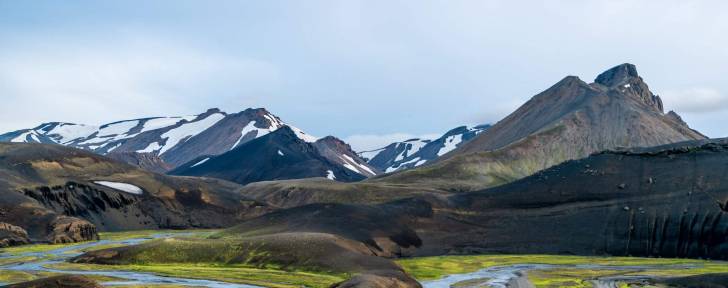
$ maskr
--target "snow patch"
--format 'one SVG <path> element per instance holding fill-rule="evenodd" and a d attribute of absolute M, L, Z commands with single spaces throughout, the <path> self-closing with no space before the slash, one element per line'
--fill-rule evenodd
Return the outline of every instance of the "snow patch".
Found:
<path fill-rule="evenodd" d="M 330 179 L 331 180 L 336 180 L 336 176 L 334 174 L 332 170 L 327 170 L 327 173 L 326 178 Z"/>
<path fill-rule="evenodd" d="M 297 137 L 306 142 L 311 143 L 315 142 L 319 139 L 318 138 L 307 134 L 300 129 L 296 127 L 288 125 L 295 133 L 297 136 Z"/>
<path fill-rule="evenodd" d="M 139 120 L 129 120 L 131 121 L 126 121 L 109 124 L 105 126 L 98 130 L 98 135 L 97 133 L 96 138 L 103 137 L 107 137 L 117 135 L 127 134 L 131 129 L 135 127 L 139 124 Z"/>
<path fill-rule="evenodd" d="M 214 113 L 203 119 L 193 122 L 185 123 L 176 128 L 170 130 L 161 135 L 161 138 L 167 139 L 163 147 L 159 150 L 159 155 L 161 155 L 181 142 L 186 141 L 190 138 L 195 136 L 205 130 L 209 128 L 224 118 L 225 116 L 220 113 Z"/>
<path fill-rule="evenodd" d="M 143 194 L 143 190 L 139 187 L 131 184 L 119 182 L 103 181 L 94 181 L 94 183 L 110 188 L 122 191 L 128 193 L 132 194 L 139 195 Z"/>
<path fill-rule="evenodd" d="M 462 134 L 457 134 L 459 135 L 453 135 L 446 138 L 444 142 L 444 146 L 438 151 L 437 156 L 441 156 L 453 150 L 457 147 L 458 144 L 462 142 Z"/>
<path fill-rule="evenodd" d="M 96 132 L 98 129 L 98 127 L 94 126 L 80 124 L 60 123 L 52 129 L 45 134 L 52 136 L 57 143 L 62 144 L 68 143 L 78 139 L 85 138 Z"/>
<path fill-rule="evenodd" d="M 114 146 L 110 148 L 106 151 L 106 153 L 110 153 L 111 152 L 122 145 L 122 143 L 119 143 Z"/>
<path fill-rule="evenodd" d="M 32 131 L 27 131 L 29 132 L 25 132 L 16 137 L 10 140 L 12 141 L 9 142 L 18 143 L 23 143 L 28 142 L 27 139 L 28 135 L 34 134 L 36 132 Z"/>
<path fill-rule="evenodd" d="M 344 167 L 357 173 L 363 175 L 367 175 L 371 176 L 376 175 L 371 169 L 364 165 L 358 163 L 352 158 L 349 155 L 343 154 L 339 157 L 344 161 L 343 165 Z M 362 170 L 366 172 L 367 173 L 362 173 Z"/>
<path fill-rule="evenodd" d="M 189 167 L 191 168 L 202 164 L 208 161 L 211 158 L 207 157 L 209 158 L 206 158 L 202 160 L 191 166 Z"/>
<path fill-rule="evenodd" d="M 268 128 L 259 128 L 255 126 L 256 121 L 251 121 L 242 129 L 240 137 L 230 149 L 231 150 L 238 146 L 243 139 L 244 139 L 246 135 L 253 131 L 257 131 L 256 132 L 254 139 L 265 135 L 276 130 L 281 127 L 280 123 L 274 117 L 267 115 L 263 116 L 271 122 Z"/>
<path fill-rule="evenodd" d="M 150 153 L 155 151 L 161 148 L 161 146 L 157 143 L 159 142 L 152 142 L 145 148 L 141 150 L 137 150 L 136 152 L 141 153 Z"/>
<path fill-rule="evenodd" d="M 184 119 L 183 117 L 162 117 L 160 118 L 155 118 L 149 119 L 145 121 L 141 130 L 137 135 L 145 132 L 158 129 L 167 127 L 172 126 L 176 124 Z"/>
<path fill-rule="evenodd" d="M 278 155 L 282 156 L 286 155 L 280 150 L 277 151 Z"/>

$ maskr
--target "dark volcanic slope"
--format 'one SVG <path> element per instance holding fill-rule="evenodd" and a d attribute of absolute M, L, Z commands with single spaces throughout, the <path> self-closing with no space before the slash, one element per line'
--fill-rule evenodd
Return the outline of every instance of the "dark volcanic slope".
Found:
<path fill-rule="evenodd" d="M 589 84 L 573 76 L 567 77 L 543 92 L 535 96 L 516 111 L 472 140 L 440 158 L 439 163 L 418 169 L 409 170 L 375 180 L 394 183 L 418 183 L 455 191 L 481 189 L 507 183 L 567 160 L 583 158 L 592 153 L 622 147 L 648 147 L 683 141 L 705 139 L 703 135 L 691 129 L 673 112 L 665 114 L 659 97 L 650 92 L 648 86 L 638 74 L 634 65 L 624 64 L 615 67 L 599 75 L 594 83 Z"/>
<path fill-rule="evenodd" d="M 341 164 L 333 162 L 321 154 L 316 146 L 303 140 L 289 127 L 285 126 L 269 134 L 241 145 L 231 151 L 215 157 L 204 157 L 196 159 L 169 172 L 173 175 L 181 175 L 213 177 L 227 180 L 242 184 L 267 180 L 277 180 L 316 177 L 328 177 L 342 181 L 363 180 L 364 176 L 346 168 Z"/>
<path fill-rule="evenodd" d="M 88 220 L 102 230 L 148 229 L 152 228 L 219 227 L 229 226 L 246 217 L 257 215 L 267 209 L 265 205 L 249 200 L 238 193 L 239 185 L 221 180 L 166 176 L 148 172 L 126 164 L 89 152 L 57 145 L 14 143 L 0 143 L 0 221 L 22 227 L 27 230 L 32 239 L 45 239 L 56 226 L 70 223 L 65 215 Z M 126 184 L 141 190 L 130 192 L 102 185 L 95 181 L 108 181 Z"/>
<path fill-rule="evenodd" d="M 547 253 L 599 254 L 728 259 L 728 218 L 725 213 L 728 199 L 728 140 L 718 140 L 704 144 L 694 142 L 643 150 L 639 152 L 606 152 L 581 160 L 567 162 L 513 183 L 487 190 L 451 196 L 438 218 L 449 224 L 437 226 L 445 228 L 422 235 L 426 253 L 459 252 Z"/>
<path fill-rule="evenodd" d="M 314 204 L 278 211 L 241 224 L 240 233 L 259 230 L 265 233 L 277 233 L 302 231 L 331 233 L 359 241 L 366 241 L 367 231 L 388 231 L 384 228 L 355 224 L 359 222 L 380 223 L 378 219 L 390 219 L 381 225 L 397 223 L 398 231 L 416 231 L 416 237 L 407 236 L 422 242 L 418 249 L 400 249 L 404 255 L 432 255 L 470 253 L 547 253 L 597 255 L 601 254 L 726 259 L 728 255 L 728 202 L 728 140 L 690 142 L 632 152 L 608 152 L 564 163 L 523 179 L 491 189 L 448 196 L 423 196 L 380 205 L 371 212 L 359 206 Z M 339 211 L 341 222 L 352 218 L 351 224 L 338 223 L 329 211 Z M 395 211 L 411 211 L 402 214 Z"/>
<path fill-rule="evenodd" d="M 146 170 L 149 171 L 162 174 L 172 169 L 172 166 L 164 161 L 162 158 L 152 153 L 126 152 L 113 152 L 106 154 L 106 156 L 115 160 L 133 165 Z"/>

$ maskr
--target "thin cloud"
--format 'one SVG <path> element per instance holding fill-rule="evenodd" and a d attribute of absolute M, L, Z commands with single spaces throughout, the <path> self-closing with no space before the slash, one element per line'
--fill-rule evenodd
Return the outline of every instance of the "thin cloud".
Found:
<path fill-rule="evenodd" d="M 275 66 L 267 62 L 254 59 L 229 58 L 157 37 L 138 37 L 116 39 L 113 43 L 92 42 L 81 45 L 73 37 L 66 38 L 24 41 L 0 49 L 0 95 L 4 95 L 1 110 L 4 120 L 0 125 L 0 131 L 31 127 L 46 121 L 63 121 L 95 124 L 132 117 L 157 116 L 161 113 L 179 113 L 198 112 L 207 107 L 198 107 L 190 104 L 203 97 L 216 100 L 206 105 L 224 105 L 234 101 L 241 101 L 241 95 L 257 94 L 279 85 L 279 71 Z M 43 41 L 57 41 L 50 44 Z"/>
<path fill-rule="evenodd" d="M 722 111 L 728 109 L 728 96 L 715 89 L 709 88 L 696 87 L 680 90 L 669 90 L 660 95 L 664 100 L 669 109 L 684 113 L 708 113 Z"/>

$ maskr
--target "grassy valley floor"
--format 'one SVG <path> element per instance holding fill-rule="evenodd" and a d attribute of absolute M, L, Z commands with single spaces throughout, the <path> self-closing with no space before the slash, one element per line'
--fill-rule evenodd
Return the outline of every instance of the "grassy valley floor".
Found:
<path fill-rule="evenodd" d="M 282 288 L 295 287 L 326 287 L 347 279 L 351 275 L 333 275 L 312 273 L 301 271 L 287 271 L 275 269 L 263 269 L 241 265 L 220 265 L 184 263 L 180 264 L 172 263 L 161 265 L 156 264 L 142 265 L 106 265 L 78 264 L 63 262 L 52 262 L 42 266 L 52 271 L 22 270 L 8 267 L 28 263 L 52 261 L 67 255 L 75 255 L 85 252 L 129 245 L 120 242 L 131 240 L 139 243 L 157 238 L 182 237 L 193 239 L 203 239 L 218 230 L 146 230 L 108 233 L 100 233 L 100 241 L 66 244 L 36 244 L 0 249 L 0 285 L 28 281 L 63 274 L 63 271 L 91 271 L 95 272 L 104 271 L 125 271 L 147 273 L 161 276 L 182 278 L 211 280 L 228 283 L 245 284 L 257 286 Z M 126 279 L 102 275 L 84 274 L 102 283 L 124 282 Z M 133 285 L 113 285 L 117 287 L 153 287 L 157 288 L 186 287 L 191 286 L 171 285 L 164 284 L 158 285 Z"/>
<path fill-rule="evenodd" d="M 600 282 L 614 284 L 618 287 L 667 287 L 660 284 L 652 284 L 647 280 L 674 277 L 728 273 L 728 262 L 702 260 L 625 257 L 595 257 L 548 255 L 474 255 L 470 256 L 445 256 L 401 259 L 396 262 L 426 287 L 488 287 L 479 285 L 493 283 L 499 277 L 517 272 L 535 287 L 601 287 Z M 319 272 L 299 271 L 241 264 L 231 265 L 209 263 L 161 263 L 119 265 L 77 264 L 58 261 L 85 252 L 140 243 L 148 240 L 172 237 L 181 237 L 201 240 L 218 231 L 214 230 L 190 230 L 182 231 L 160 230 L 101 233 L 101 241 L 67 244 L 36 244 L 0 249 L 0 283 L 7 284 L 32 280 L 61 274 L 67 271 L 82 273 L 102 283 L 123 283 L 126 279 L 100 274 L 117 271 L 135 272 L 167 277 L 210 280 L 220 282 L 279 288 L 298 287 L 327 287 L 347 279 L 353 275 Z M 173 284 L 163 284 L 143 285 L 136 283 L 120 287 L 190 287 Z M 24 265 L 28 263 L 43 263 L 44 269 L 17 269 L 18 265 Z"/>

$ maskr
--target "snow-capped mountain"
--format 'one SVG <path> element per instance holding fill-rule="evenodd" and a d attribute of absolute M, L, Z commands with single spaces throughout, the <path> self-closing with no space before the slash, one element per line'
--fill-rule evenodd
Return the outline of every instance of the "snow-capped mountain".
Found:
<path fill-rule="evenodd" d="M 392 143 L 382 148 L 373 150 L 360 152 L 359 156 L 366 160 L 368 164 L 378 169 L 387 173 L 420 166 L 441 156 L 453 150 L 462 144 L 473 138 L 490 127 L 490 125 L 480 125 L 472 127 L 462 126 L 452 129 L 439 138 L 433 140 L 427 139 L 410 139 L 405 141 Z"/>
<path fill-rule="evenodd" d="M 167 117 L 157 117 L 119 121 L 99 126 L 95 126 L 60 122 L 44 123 L 32 129 L 20 130 L 0 135 L 0 142 L 30 142 L 59 144 L 82 149 L 124 160 L 132 164 L 147 163 L 155 166 L 145 168 L 158 171 L 164 167 L 176 167 L 202 156 L 213 156 L 223 154 L 252 140 L 261 137 L 284 127 L 288 127 L 303 141 L 310 143 L 317 142 L 317 138 L 307 134 L 301 130 L 285 123 L 262 107 L 255 109 L 247 109 L 238 113 L 229 114 L 216 109 L 210 109 L 200 115 Z M 361 171 L 363 176 L 373 176 L 367 171 Z M 159 162 L 155 157 L 161 158 L 164 163 Z M 343 153 L 340 157 L 351 157 Z"/>
<path fill-rule="evenodd" d="M 266 135 L 245 143 L 226 153 L 215 156 L 202 156 L 178 167 L 169 173 L 175 175 L 215 177 L 243 184 L 260 181 L 318 177 L 325 177 L 332 180 L 345 181 L 357 181 L 376 175 L 375 169 L 371 167 L 351 150 L 348 144 L 334 137 L 330 136 L 317 140 L 286 126 Z"/>

